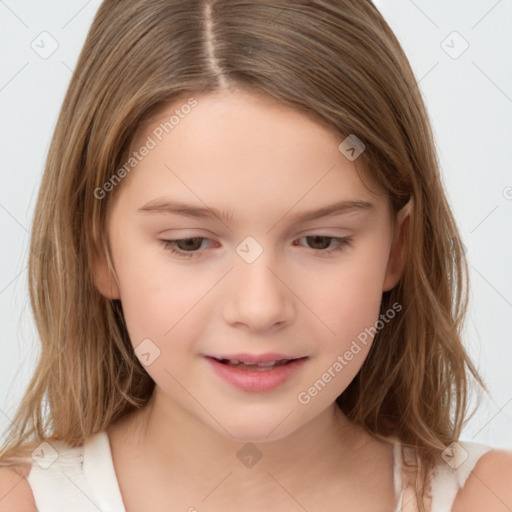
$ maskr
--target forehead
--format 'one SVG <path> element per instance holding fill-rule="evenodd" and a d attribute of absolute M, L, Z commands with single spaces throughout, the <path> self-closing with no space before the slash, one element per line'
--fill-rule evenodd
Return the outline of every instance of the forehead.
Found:
<path fill-rule="evenodd" d="M 261 90 L 241 84 L 225 89 L 219 89 L 208 93 L 185 91 L 154 107 L 145 115 L 143 120 L 138 126 L 136 132 L 139 137 L 148 131 L 151 127 L 168 120 L 170 116 L 193 99 L 202 106 L 201 111 L 207 109 L 211 112 L 215 110 L 240 108 L 242 104 L 246 109 L 251 105 L 259 109 L 271 110 L 290 116 L 291 113 L 308 119 L 313 123 L 322 125 L 326 131 L 335 132 L 321 116 L 302 107 L 285 104 Z M 198 111 L 195 105 L 191 110 Z"/>
<path fill-rule="evenodd" d="M 280 198 L 284 204 L 323 197 L 329 202 L 346 199 L 367 200 L 376 196 L 364 185 L 369 182 L 366 172 L 362 183 L 361 175 L 365 170 L 361 158 L 358 162 L 350 161 L 337 147 L 344 138 L 302 112 L 282 104 L 263 94 L 240 90 L 224 90 L 209 94 L 184 94 L 154 110 L 139 129 L 130 151 L 136 151 L 146 145 L 152 147 L 124 181 L 132 183 L 146 201 L 162 196 L 165 189 L 170 195 L 181 199 L 200 198 L 216 200 L 234 197 L 247 207 L 251 202 L 264 204 L 265 197 Z M 379 189 L 372 183 L 372 191 Z"/>

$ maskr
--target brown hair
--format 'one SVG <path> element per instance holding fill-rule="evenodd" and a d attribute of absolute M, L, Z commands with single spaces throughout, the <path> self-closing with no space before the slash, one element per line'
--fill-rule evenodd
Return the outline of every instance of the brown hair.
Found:
<path fill-rule="evenodd" d="M 461 240 L 442 186 L 429 120 L 410 65 L 393 32 L 370 0 L 276 0 L 215 2 L 207 0 L 106 0 L 99 8 L 84 45 L 61 109 L 49 151 L 34 216 L 29 265 L 30 298 L 42 346 L 36 371 L 23 398 L 0 455 L 7 462 L 46 439 L 62 439 L 75 446 L 129 412 L 146 404 L 155 386 L 133 352 L 119 302 L 102 297 L 91 277 L 96 246 L 110 254 L 104 227 L 114 191 L 99 201 L 94 194 L 119 169 L 139 127 L 156 109 L 184 94 L 206 93 L 232 85 L 266 93 L 280 102 L 312 116 L 342 138 L 354 133 L 366 146 L 359 160 L 388 195 L 395 214 L 411 199 L 412 211 L 406 268 L 398 286 L 383 294 L 382 311 L 388 310 L 396 302 L 403 305 L 403 312 L 379 332 L 362 369 L 336 403 L 348 417 L 382 440 L 393 435 L 416 450 L 419 468 L 416 487 L 421 508 L 427 466 L 436 462 L 445 446 L 458 439 L 466 418 L 470 374 L 484 386 L 461 343 L 461 329 L 467 306 L 467 265 Z"/>

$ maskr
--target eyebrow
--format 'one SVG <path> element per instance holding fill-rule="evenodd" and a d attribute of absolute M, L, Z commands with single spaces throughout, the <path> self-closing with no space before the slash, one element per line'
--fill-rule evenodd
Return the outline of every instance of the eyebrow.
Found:
<path fill-rule="evenodd" d="M 164 199 L 157 199 L 150 201 L 137 210 L 140 212 L 152 214 L 159 213 L 173 214 L 197 218 L 207 218 L 216 217 L 225 222 L 229 222 L 233 220 L 233 214 L 225 210 L 221 210 L 211 207 L 199 207 L 194 205 L 172 200 L 166 198 Z M 321 218 L 355 212 L 364 212 L 375 211 L 375 205 L 367 201 L 359 200 L 344 200 L 327 205 L 315 210 L 296 213 L 288 217 L 294 222 L 305 222 Z"/>

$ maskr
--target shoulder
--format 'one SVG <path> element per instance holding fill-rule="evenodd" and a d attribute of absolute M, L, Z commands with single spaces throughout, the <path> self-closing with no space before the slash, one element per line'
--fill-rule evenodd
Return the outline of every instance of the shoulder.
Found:
<path fill-rule="evenodd" d="M 464 486 L 455 499 L 453 506 L 453 512 L 480 512 L 484 510 L 488 512 L 510 512 L 512 508 L 512 452 L 504 450 L 492 450 L 481 457 L 470 474 Z"/>
<path fill-rule="evenodd" d="M 30 470 L 30 464 L 20 464 L 9 466 L 0 466 L 0 512 L 35 512 L 37 511 L 33 494 L 27 479 L 28 474 Z"/>

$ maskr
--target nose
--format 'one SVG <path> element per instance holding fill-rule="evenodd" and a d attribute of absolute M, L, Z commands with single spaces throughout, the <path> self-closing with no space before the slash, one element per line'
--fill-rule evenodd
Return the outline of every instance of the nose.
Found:
<path fill-rule="evenodd" d="M 240 259 L 236 262 L 229 283 L 223 311 L 226 322 L 232 325 L 243 326 L 251 331 L 257 332 L 280 328 L 289 323 L 295 313 L 295 307 L 293 301 L 293 294 L 287 286 L 287 276 L 281 276 L 270 256 L 269 251 L 264 251 L 252 264 Z"/>

